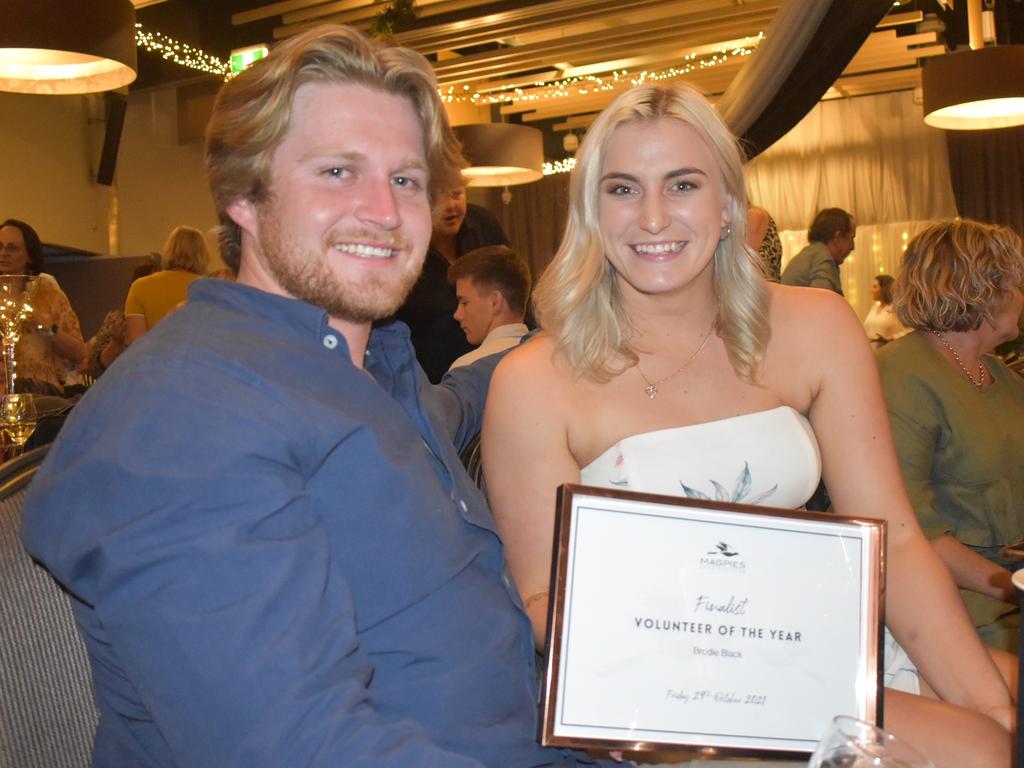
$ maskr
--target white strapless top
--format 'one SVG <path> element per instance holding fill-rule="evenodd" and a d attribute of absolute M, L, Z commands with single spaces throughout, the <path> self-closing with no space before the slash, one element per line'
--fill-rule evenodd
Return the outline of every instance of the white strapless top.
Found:
<path fill-rule="evenodd" d="M 581 471 L 581 483 L 588 485 L 730 502 L 788 508 L 800 507 L 811 497 L 819 482 L 821 467 L 819 448 L 810 424 L 804 416 L 788 405 L 710 422 L 649 432 L 628 437 L 614 445 Z"/>

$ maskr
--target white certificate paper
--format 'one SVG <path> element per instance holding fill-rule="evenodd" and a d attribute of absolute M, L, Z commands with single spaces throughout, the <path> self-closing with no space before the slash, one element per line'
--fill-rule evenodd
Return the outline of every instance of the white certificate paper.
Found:
<path fill-rule="evenodd" d="M 872 720 L 878 716 L 883 522 L 569 486 L 562 490 L 553 595 L 542 741 L 554 745 L 651 749 L 680 748 L 711 754 L 809 754 L 834 715 L 847 714 Z"/>

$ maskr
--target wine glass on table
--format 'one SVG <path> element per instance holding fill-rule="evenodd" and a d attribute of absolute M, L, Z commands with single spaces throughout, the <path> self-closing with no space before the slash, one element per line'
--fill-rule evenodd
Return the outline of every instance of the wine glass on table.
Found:
<path fill-rule="evenodd" d="M 818 744 L 808 764 L 808 768 L 934 768 L 933 763 L 908 744 L 870 723 L 848 716 L 837 716 L 832 721 L 825 735 Z"/>
<path fill-rule="evenodd" d="M 20 454 L 26 442 L 35 430 L 37 422 L 37 412 L 33 394 L 5 394 L 0 399 L 0 426 L 11 448 L 11 457 L 16 456 Z"/>
<path fill-rule="evenodd" d="M 23 327 L 33 313 L 31 303 L 38 285 L 38 279 L 35 275 L 13 274 L 0 274 L 0 344 L 2 344 L 2 363 L 4 370 L 4 391 L 11 393 L 15 391 L 16 368 L 15 349 L 21 337 Z"/>

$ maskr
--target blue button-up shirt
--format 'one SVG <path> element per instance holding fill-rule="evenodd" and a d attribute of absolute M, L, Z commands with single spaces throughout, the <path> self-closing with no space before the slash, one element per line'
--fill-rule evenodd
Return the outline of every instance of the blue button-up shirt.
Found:
<path fill-rule="evenodd" d="M 437 394 L 414 361 L 406 327 L 398 323 L 373 330 L 364 371 L 353 366 L 343 337 L 328 326 L 325 313 L 310 305 L 224 282 L 197 281 L 186 308 L 169 317 L 118 360 L 76 408 L 35 479 L 26 500 L 23 535 L 27 546 L 69 590 L 90 653 L 101 718 L 94 755 L 95 766 L 327 766 L 422 767 L 575 765 L 572 754 L 538 747 L 532 637 L 528 620 L 506 572 L 502 548 L 485 502 L 460 466 L 452 441 L 463 442 L 478 427 L 487 377 L 458 377 Z"/>

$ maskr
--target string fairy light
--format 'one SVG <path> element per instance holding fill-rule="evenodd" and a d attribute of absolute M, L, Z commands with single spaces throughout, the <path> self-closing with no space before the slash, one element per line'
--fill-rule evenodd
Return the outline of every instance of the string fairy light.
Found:
<path fill-rule="evenodd" d="M 179 65 L 210 74 L 218 75 L 227 79 L 230 75 L 230 64 L 210 54 L 158 32 L 145 31 L 140 23 L 136 23 L 136 42 L 137 46 L 149 52 L 158 54 L 164 59 Z"/>
<path fill-rule="evenodd" d="M 755 37 L 749 38 L 741 45 L 730 48 L 720 48 L 704 54 L 693 53 L 685 57 L 682 63 L 661 70 L 651 71 L 646 70 L 633 74 L 626 70 L 616 70 L 603 77 L 591 75 L 536 82 L 528 86 L 512 86 L 491 91 L 474 90 L 470 85 L 450 86 L 438 90 L 444 103 L 483 105 L 511 104 L 575 97 L 611 91 L 622 88 L 681 77 L 696 71 L 720 66 L 735 58 L 750 55 L 764 39 L 763 31 Z"/>
<path fill-rule="evenodd" d="M 715 49 L 709 53 L 691 53 L 679 64 L 657 71 L 645 70 L 632 74 L 627 70 L 616 70 L 605 76 L 590 75 L 535 82 L 528 86 L 514 86 L 488 91 L 465 85 L 437 89 L 442 101 L 451 104 L 493 105 L 543 101 L 610 92 L 622 88 L 677 78 L 698 71 L 720 66 L 735 58 L 750 55 L 765 37 L 761 31 L 757 36 L 748 38 L 735 47 Z M 230 63 L 160 32 L 144 30 L 141 23 L 136 23 L 136 42 L 139 47 L 176 64 L 227 79 L 233 77 Z M 559 168 L 551 173 L 563 172 L 569 168 Z M 570 162 L 571 157 L 559 163 Z"/>
<path fill-rule="evenodd" d="M 542 171 L 545 176 L 556 174 L 569 172 L 575 167 L 576 163 L 575 157 L 568 157 L 561 160 L 550 162 L 543 162 Z"/>

